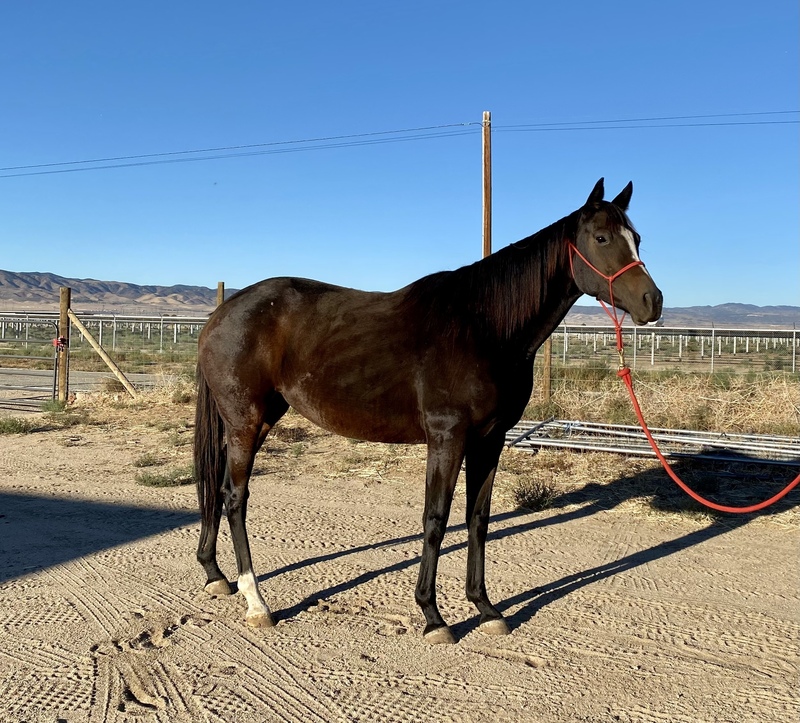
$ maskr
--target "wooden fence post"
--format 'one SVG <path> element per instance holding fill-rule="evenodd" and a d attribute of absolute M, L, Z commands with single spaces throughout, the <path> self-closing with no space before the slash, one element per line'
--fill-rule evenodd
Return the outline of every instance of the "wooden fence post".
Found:
<path fill-rule="evenodd" d="M 552 397 L 551 385 L 552 375 L 552 338 L 550 335 L 545 341 L 542 348 L 543 357 L 542 400 L 547 404 L 551 403 Z"/>
<path fill-rule="evenodd" d="M 216 305 L 219 306 L 223 303 L 224 299 L 224 282 L 220 281 L 217 285 Z"/>
<path fill-rule="evenodd" d="M 68 387 L 69 375 L 68 371 L 69 361 L 70 327 L 69 313 L 71 301 L 71 287 L 60 287 L 60 306 L 57 349 L 58 380 L 57 384 L 58 394 L 58 401 L 64 403 L 68 402 Z"/>

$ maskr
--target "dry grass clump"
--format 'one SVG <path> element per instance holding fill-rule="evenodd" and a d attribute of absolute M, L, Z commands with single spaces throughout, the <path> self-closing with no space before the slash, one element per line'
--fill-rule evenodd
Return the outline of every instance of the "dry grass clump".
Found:
<path fill-rule="evenodd" d="M 657 426 L 752 434 L 761 433 L 792 435 L 800 434 L 800 386 L 790 382 L 786 376 L 751 380 L 741 376 L 733 376 L 720 380 L 703 376 L 689 376 L 670 384 L 638 382 L 635 387 L 645 415 L 653 420 L 650 424 Z"/>
<path fill-rule="evenodd" d="M 191 374 L 173 375 L 161 372 L 152 386 L 137 389 L 137 397 L 133 399 L 116 378 L 110 377 L 104 380 L 100 392 L 76 393 L 76 399 L 69 407 L 103 410 L 147 410 L 155 408 L 182 406 L 193 406 L 196 399 L 195 379 Z"/>
<path fill-rule="evenodd" d="M 194 469 L 192 465 L 188 465 L 182 467 L 170 469 L 160 473 L 144 470 L 136 473 L 134 478 L 137 483 L 144 486 L 157 487 L 170 487 L 186 485 L 194 483 Z"/>
<path fill-rule="evenodd" d="M 674 375 L 662 377 L 634 374 L 634 387 L 648 426 L 734 433 L 800 435 L 800 386 L 788 376 L 698 375 Z M 618 424 L 638 424 L 626 388 L 612 373 L 608 378 L 581 384 L 555 384 L 550 405 L 533 402 L 525 412 L 533 418 L 555 417 Z"/>
<path fill-rule="evenodd" d="M 152 452 L 146 452 L 133 461 L 133 466 L 139 468 L 157 466 L 162 463 L 162 459 L 156 454 Z"/>
<path fill-rule="evenodd" d="M 17 434 L 32 432 L 37 426 L 34 420 L 18 417 L 4 417 L 0 419 L 0 434 Z"/>

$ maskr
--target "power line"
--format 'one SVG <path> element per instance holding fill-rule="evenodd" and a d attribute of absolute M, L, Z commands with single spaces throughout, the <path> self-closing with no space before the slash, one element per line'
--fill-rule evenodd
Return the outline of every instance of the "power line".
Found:
<path fill-rule="evenodd" d="M 32 170 L 0 175 L 0 178 L 7 178 L 81 172 L 108 169 L 195 162 L 265 155 L 272 155 L 338 148 L 373 145 L 466 135 L 475 133 L 474 129 L 433 134 L 423 134 L 390 138 L 363 140 L 359 141 L 278 148 L 272 148 L 220 154 L 175 158 L 156 158 L 152 160 L 132 160 L 128 162 L 89 166 L 74 167 L 78 163 L 90 163 L 98 161 L 77 161 L 61 164 L 46 164 L 29 168 L 47 168 L 47 170 Z M 164 154 L 148 154 L 137 158 L 152 158 L 156 156 L 177 155 L 183 153 L 192 153 L 192 151 Z M 69 165 L 73 167 L 52 168 L 56 165 Z M 303 143 L 301 141 L 283 143 Z M 263 146 L 273 144 L 257 144 Z"/>
<path fill-rule="evenodd" d="M 386 131 L 372 132 L 294 140 L 216 147 L 188 150 L 122 156 L 40 164 L 5 167 L 1 167 L 0 171 L 8 171 L 94 163 L 101 163 L 171 156 L 260 148 L 287 145 L 316 143 L 377 136 L 426 131 L 474 125 L 480 125 L 480 122 L 469 122 Z"/>
<path fill-rule="evenodd" d="M 800 124 L 800 120 L 787 120 L 785 121 L 754 121 L 691 123 L 672 123 L 648 124 L 606 125 L 555 127 L 516 127 L 494 126 L 494 130 L 501 132 L 562 132 L 585 131 L 630 129 L 677 128 L 714 127 L 747 126 L 782 125 L 795 125 Z"/>
<path fill-rule="evenodd" d="M 196 149 L 14 166 L 0 168 L 0 177 L 7 178 L 156 165 L 192 162 L 372 145 L 460 136 L 477 133 L 481 122 L 464 122 L 412 128 L 252 144 L 244 144 Z M 566 132 L 631 129 L 782 125 L 799 124 L 800 120 L 746 120 L 706 122 L 706 119 L 756 117 L 798 114 L 797 110 L 739 113 L 671 116 L 507 125 L 493 125 L 493 130 L 500 132 Z M 675 121 L 666 124 L 660 121 Z"/>
<path fill-rule="evenodd" d="M 781 115 L 798 114 L 799 110 L 789 110 L 785 111 L 770 111 L 737 113 L 692 115 L 668 116 L 641 118 L 634 118 L 612 119 L 581 121 L 568 121 L 564 122 L 510 125 L 500 126 L 504 128 L 549 128 L 561 126 L 572 126 L 615 123 L 640 123 L 661 121 L 694 120 L 716 118 L 724 118 Z"/>

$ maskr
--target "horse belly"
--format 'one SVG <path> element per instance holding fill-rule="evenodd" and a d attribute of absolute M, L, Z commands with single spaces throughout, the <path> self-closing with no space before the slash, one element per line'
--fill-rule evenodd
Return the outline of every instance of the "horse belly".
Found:
<path fill-rule="evenodd" d="M 378 352 L 361 358 L 354 358 L 345 353 L 341 355 L 330 355 L 315 364 L 304 364 L 305 371 L 281 386 L 279 390 L 289 404 L 298 412 L 321 427 L 342 436 L 369 441 L 397 443 L 417 443 L 425 441 L 417 398 L 408 369 L 409 365 L 393 356 L 390 360 Z"/>
<path fill-rule="evenodd" d="M 294 385 L 291 389 L 280 391 L 287 402 L 302 415 L 324 429 L 349 438 L 376 442 L 399 443 L 420 443 L 426 440 L 421 426 L 418 412 L 409 405 L 399 390 L 371 390 L 335 385 L 320 389 L 313 383 Z"/>

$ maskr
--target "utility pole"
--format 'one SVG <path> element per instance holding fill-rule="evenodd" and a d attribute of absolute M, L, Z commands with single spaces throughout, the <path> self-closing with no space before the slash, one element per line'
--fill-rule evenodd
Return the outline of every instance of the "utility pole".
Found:
<path fill-rule="evenodd" d="M 484 258 L 491 254 L 492 250 L 492 190 L 491 167 L 491 111 L 484 111 L 482 124 L 483 172 L 483 250 L 482 257 Z"/>

